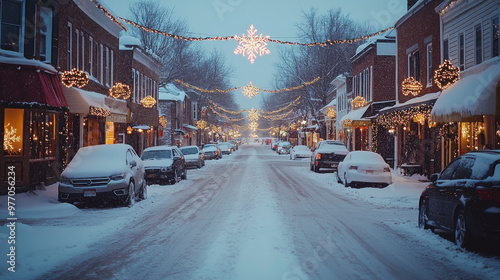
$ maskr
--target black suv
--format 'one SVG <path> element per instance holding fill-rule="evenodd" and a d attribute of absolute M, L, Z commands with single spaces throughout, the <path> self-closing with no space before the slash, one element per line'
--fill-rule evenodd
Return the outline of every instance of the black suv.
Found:
<path fill-rule="evenodd" d="M 337 170 L 339 162 L 343 161 L 348 152 L 348 151 L 343 142 L 339 141 L 329 140 L 325 140 L 318 142 L 311 156 L 310 167 L 311 171 L 318 172 L 320 168 L 331 168 Z"/>
<path fill-rule="evenodd" d="M 461 247 L 468 247 L 475 238 L 486 237 L 500 239 L 500 150 L 491 150 L 489 151 L 479 151 L 471 152 L 459 157 L 453 161 L 439 174 L 434 174 L 430 177 L 432 182 L 421 194 L 419 205 L 419 228 L 437 228 L 454 233 L 455 243 Z"/>
<path fill-rule="evenodd" d="M 178 147 L 174 146 L 158 146 L 145 149 L 142 154 L 141 158 L 144 164 L 145 172 L 144 176 L 147 184 L 150 185 L 155 183 L 160 184 L 164 184 L 169 183 L 173 184 L 179 181 L 179 179 L 187 179 L 187 170 L 184 156 Z"/>

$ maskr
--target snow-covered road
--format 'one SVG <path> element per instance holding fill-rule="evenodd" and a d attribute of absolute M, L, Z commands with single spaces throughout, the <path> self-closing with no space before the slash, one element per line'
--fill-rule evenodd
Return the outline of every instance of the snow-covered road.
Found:
<path fill-rule="evenodd" d="M 56 215 L 39 212 L 41 217 L 27 211 L 21 228 L 31 233 L 19 237 L 49 241 L 49 249 L 34 243 L 32 248 L 20 248 L 19 263 L 19 274 L 6 274 L 15 279 L 291 279 L 500 279 L 500 259 L 498 255 L 486 257 L 459 249 L 451 242 L 428 231 L 419 230 L 416 224 L 418 196 L 425 184 L 396 178 L 394 184 L 385 189 L 371 189 L 361 190 L 347 189 L 335 182 L 334 173 L 324 172 L 318 174 L 309 170 L 307 160 L 290 161 L 287 155 L 278 155 L 265 145 L 245 145 L 234 153 L 218 161 L 208 161 L 205 168 L 188 171 L 188 179 L 172 186 L 150 186 L 148 200 L 140 202 L 131 208 L 95 209 L 81 209 L 55 203 L 56 207 L 66 207 L 70 215 Z M 6 226 L 2 226 L 0 239 L 5 241 Z M 50 237 L 58 230 L 62 231 L 56 240 Z M 1 268 L 0 278 L 4 280 L 5 269 Z M 37 263 L 31 264 L 23 263 L 23 258 Z"/>

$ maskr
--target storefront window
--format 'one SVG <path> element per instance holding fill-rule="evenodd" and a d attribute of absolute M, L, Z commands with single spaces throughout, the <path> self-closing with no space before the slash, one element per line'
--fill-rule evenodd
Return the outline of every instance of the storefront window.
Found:
<path fill-rule="evenodd" d="M 55 159 L 56 137 L 56 119 L 55 113 L 48 113 L 44 112 L 30 111 L 30 159 Z"/>
<path fill-rule="evenodd" d="M 89 146 L 98 145 L 100 137 L 99 122 L 97 119 L 90 118 L 86 118 L 84 124 L 84 146 Z"/>
<path fill-rule="evenodd" d="M 114 144 L 115 142 L 115 127 L 114 122 L 106 122 L 106 144 Z"/>
<path fill-rule="evenodd" d="M 12 109 L 6 108 L 4 115 L 4 140 L 3 144 L 4 150 L 4 155 L 23 155 L 23 123 L 24 109 Z"/>

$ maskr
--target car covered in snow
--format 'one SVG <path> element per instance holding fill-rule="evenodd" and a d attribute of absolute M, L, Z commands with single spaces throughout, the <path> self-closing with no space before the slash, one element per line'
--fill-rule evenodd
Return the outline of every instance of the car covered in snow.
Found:
<path fill-rule="evenodd" d="M 500 240 L 500 150 L 485 150 L 481 151 L 470 152 L 455 159 L 439 174 L 431 175 L 431 184 L 422 192 L 419 202 L 419 227 L 443 230 L 454 233 L 454 242 L 461 247 L 468 247 L 474 244 L 475 239 L 492 238 Z"/>
<path fill-rule="evenodd" d="M 195 167 L 200 168 L 205 165 L 204 160 L 204 155 L 202 151 L 196 146 L 183 146 L 185 147 L 180 147 L 180 150 L 184 156 L 186 163 L 188 167 L 194 166 Z"/>
<path fill-rule="evenodd" d="M 339 141 L 331 140 L 323 140 L 318 142 L 315 149 L 314 148 L 311 157 L 310 165 L 310 169 L 315 172 L 319 172 L 320 168 L 330 168 L 336 170 L 338 166 L 339 162 L 341 162 L 347 154 L 349 152 L 345 146 L 343 142 Z"/>
<path fill-rule="evenodd" d="M 297 145 L 290 149 L 290 159 L 293 160 L 297 159 L 298 158 L 310 158 L 312 153 L 310 149 L 307 146 L 303 145 Z"/>
<path fill-rule="evenodd" d="M 347 187 L 380 187 L 382 188 L 392 184 L 392 176 L 390 167 L 378 153 L 367 151 L 352 151 L 347 154 L 343 161 L 339 163 L 337 171 L 337 178 L 338 182 L 342 183 Z"/>
<path fill-rule="evenodd" d="M 144 178 L 145 167 L 142 161 L 131 146 L 126 144 L 114 144 L 110 145 L 100 145 L 84 147 L 80 148 L 65 170 L 61 173 L 60 182 L 58 188 L 58 201 L 72 203 L 92 200 L 111 201 L 117 201 L 129 206 L 133 205 L 137 199 L 145 199 L 147 196 L 147 188 Z"/>
<path fill-rule="evenodd" d="M 208 160 L 212 159 L 216 159 L 217 160 L 223 157 L 220 149 L 217 144 L 206 144 L 203 148 L 202 150 L 204 155 L 204 159 Z"/>
<path fill-rule="evenodd" d="M 232 153 L 233 151 L 233 149 L 232 149 L 230 144 L 226 142 L 222 142 L 218 144 L 218 145 L 220 149 L 222 154 L 226 154 L 228 155 Z"/>
<path fill-rule="evenodd" d="M 281 141 L 278 143 L 277 152 L 277 153 L 281 155 L 282 154 L 289 154 L 292 147 L 291 143 L 287 141 Z"/>
<path fill-rule="evenodd" d="M 147 185 L 156 184 L 164 184 L 169 183 L 174 184 L 180 180 L 178 179 L 187 179 L 187 168 L 185 158 L 179 148 L 175 146 L 156 146 L 147 148 L 142 152 L 141 159 L 143 160 L 145 168 L 145 177 Z"/>

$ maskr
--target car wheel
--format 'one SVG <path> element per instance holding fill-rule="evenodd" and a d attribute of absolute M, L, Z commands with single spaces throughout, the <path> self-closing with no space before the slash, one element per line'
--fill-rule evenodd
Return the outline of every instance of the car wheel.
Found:
<path fill-rule="evenodd" d="M 144 200 L 147 199 L 147 184 L 144 184 L 142 188 L 141 189 L 140 195 L 139 196 L 140 200 Z"/>
<path fill-rule="evenodd" d="M 135 188 L 135 184 L 131 181 L 129 184 L 128 189 L 128 194 L 126 199 L 125 204 L 127 207 L 131 207 L 135 204 L 136 200 Z"/>
<path fill-rule="evenodd" d="M 183 174 L 181 175 L 181 179 L 184 180 L 188 179 L 187 178 L 187 171 L 186 166 L 183 171 Z"/>
<path fill-rule="evenodd" d="M 346 188 L 349 187 L 351 187 L 351 184 L 347 182 L 346 175 L 345 173 L 344 176 L 344 184 Z"/>
<path fill-rule="evenodd" d="M 419 208 L 418 225 L 419 228 L 424 229 L 429 229 L 429 227 L 427 224 L 426 218 L 427 216 L 427 204 L 426 200 L 422 200 L 422 201 Z"/>
<path fill-rule="evenodd" d="M 456 245 L 462 248 L 466 248 L 469 245 L 470 241 L 470 233 L 468 233 L 467 228 L 468 227 L 467 222 L 465 217 L 465 213 L 463 209 L 462 208 L 456 216 L 455 221 L 455 229 L 454 233 L 455 241 Z"/>
<path fill-rule="evenodd" d="M 313 171 L 314 171 L 313 165 L 311 163 L 310 165 L 310 170 Z"/>
<path fill-rule="evenodd" d="M 318 165 L 317 167 L 315 163 L 314 168 L 314 172 L 317 172 L 315 173 L 319 172 L 320 168 Z"/>

